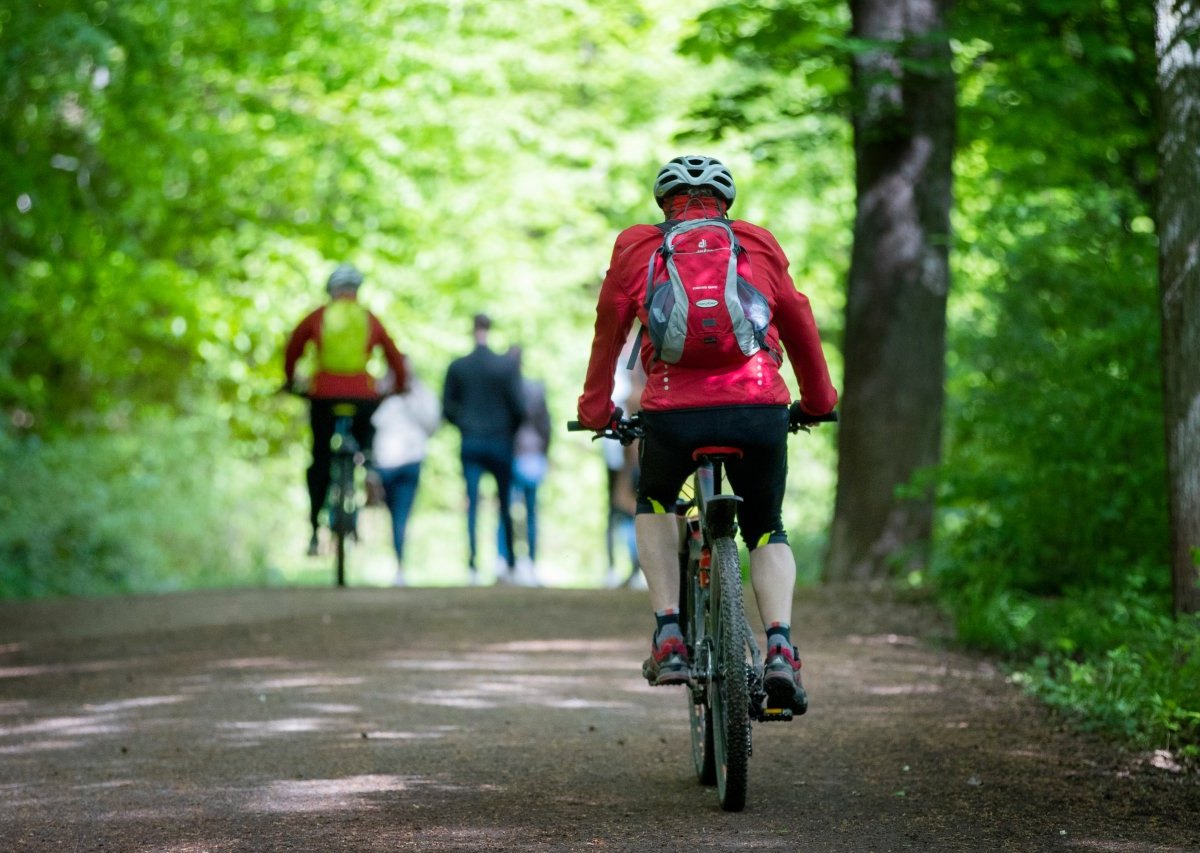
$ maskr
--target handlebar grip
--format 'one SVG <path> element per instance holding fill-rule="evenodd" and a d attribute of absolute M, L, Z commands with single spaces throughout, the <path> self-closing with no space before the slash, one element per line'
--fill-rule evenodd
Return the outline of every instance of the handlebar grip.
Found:
<path fill-rule="evenodd" d="M 820 415 L 810 415 L 799 408 L 799 402 L 794 402 L 789 408 L 789 427 L 792 432 L 822 423 L 828 423 L 837 422 L 839 418 L 837 409 Z"/>
<path fill-rule="evenodd" d="M 577 420 L 571 420 L 567 422 L 567 431 L 590 431 Z"/>

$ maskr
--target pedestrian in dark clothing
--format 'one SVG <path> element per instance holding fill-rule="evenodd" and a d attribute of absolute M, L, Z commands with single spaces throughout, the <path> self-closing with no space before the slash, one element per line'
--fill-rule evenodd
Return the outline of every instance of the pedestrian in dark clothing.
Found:
<path fill-rule="evenodd" d="M 518 513 L 514 523 L 518 531 L 523 526 L 526 554 L 516 555 L 517 581 L 520 585 L 539 586 L 537 574 L 538 491 L 549 470 L 548 453 L 552 432 L 545 382 L 523 376 L 521 388 L 526 412 L 514 438 L 513 504 Z M 498 524 L 497 542 L 498 552 L 507 562 L 511 555 L 505 544 L 503 526 Z M 508 356 L 521 364 L 521 348 L 513 345 Z M 518 540 L 522 537 L 515 529 L 514 536 Z M 522 508 L 524 512 L 523 525 L 520 516 Z"/>
<path fill-rule="evenodd" d="M 448 369 L 443 391 L 443 416 L 460 431 L 462 438 L 461 457 L 467 492 L 467 525 L 470 579 L 472 584 L 478 583 L 476 528 L 480 482 L 485 472 L 491 474 L 496 484 L 499 501 L 499 512 L 508 561 L 503 571 L 497 571 L 497 581 L 512 582 L 515 572 L 511 499 L 515 435 L 525 413 L 519 362 L 489 349 L 487 343 L 492 321 L 485 314 L 477 314 L 474 319 L 475 348 L 471 353 L 452 362 Z"/>

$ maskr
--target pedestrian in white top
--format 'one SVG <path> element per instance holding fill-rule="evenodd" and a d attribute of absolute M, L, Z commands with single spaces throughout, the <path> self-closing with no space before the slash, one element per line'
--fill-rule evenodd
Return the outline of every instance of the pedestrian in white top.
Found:
<path fill-rule="evenodd" d="M 441 410 L 437 396 L 410 372 L 409 390 L 405 393 L 386 397 L 374 413 L 372 422 L 376 430 L 373 451 L 375 467 L 381 480 L 385 498 L 392 520 L 393 540 L 397 558 L 397 567 L 393 582 L 395 586 L 405 586 L 404 550 L 407 524 L 419 483 L 421 466 L 426 454 L 427 441 L 440 424 Z"/>

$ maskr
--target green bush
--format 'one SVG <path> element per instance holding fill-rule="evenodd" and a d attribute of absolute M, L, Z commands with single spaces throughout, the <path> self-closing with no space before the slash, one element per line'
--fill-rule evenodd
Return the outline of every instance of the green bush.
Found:
<path fill-rule="evenodd" d="M 1110 584 L 1121 589 L 1132 573 L 1158 589 L 1167 589 L 1167 532 L 1155 250 L 1153 236 L 1126 226 L 1114 213 L 1122 205 L 1098 192 L 1084 201 L 1050 196 L 996 215 L 1009 226 L 977 239 L 967 260 L 992 257 L 987 285 L 960 301 L 950 334 L 947 449 L 940 483 L 942 580 L 955 588 L 979 583 L 1038 594 L 1056 594 L 1067 588 Z"/>
<path fill-rule="evenodd" d="M 0 597 L 13 598 L 142 592 L 255 582 L 264 577 L 265 546 L 251 515 L 241 510 L 250 480 L 239 483 L 237 462 L 223 453 L 223 438 L 212 433 L 212 426 L 180 422 L 147 425 L 134 430 L 45 440 L 0 433 Z"/>
<path fill-rule="evenodd" d="M 1196 755 L 1200 747 L 1200 666 L 1197 622 L 1171 619 L 1154 242 L 1144 219 L 1122 217 L 1137 204 L 1098 188 L 1086 197 L 1044 194 L 1008 208 L 997 206 L 989 233 L 978 235 L 963 258 L 965 292 L 958 300 L 950 334 L 947 451 L 938 475 L 940 512 L 933 580 L 966 645 L 1006 656 L 1021 683 L 1084 726 L 1118 734 L 1138 744 Z"/>

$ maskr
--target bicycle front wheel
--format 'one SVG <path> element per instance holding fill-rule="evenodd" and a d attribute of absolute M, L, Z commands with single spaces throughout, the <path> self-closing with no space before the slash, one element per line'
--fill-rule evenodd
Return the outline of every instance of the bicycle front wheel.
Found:
<path fill-rule="evenodd" d="M 696 564 L 681 554 L 681 588 L 686 591 L 681 614 L 687 631 L 689 648 L 692 658 L 693 681 L 687 692 L 692 754 L 698 781 L 704 785 L 713 785 L 717 782 L 713 722 L 710 704 L 712 689 L 712 643 L 706 627 L 711 624 L 710 609 L 711 599 L 708 589 L 702 586 Z"/>
<path fill-rule="evenodd" d="M 712 563 L 715 626 L 712 634 L 715 659 L 713 688 L 710 695 L 716 764 L 716 777 L 720 806 L 727 811 L 742 811 L 746 801 L 750 744 L 748 637 L 744 609 L 740 565 L 736 543 L 730 538 L 720 538 L 713 544 Z"/>

